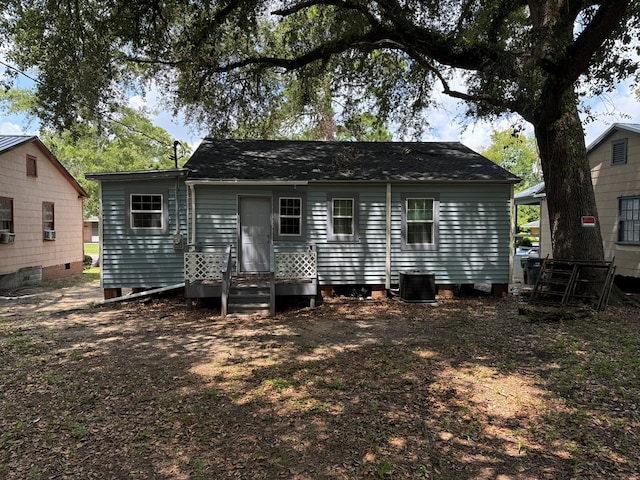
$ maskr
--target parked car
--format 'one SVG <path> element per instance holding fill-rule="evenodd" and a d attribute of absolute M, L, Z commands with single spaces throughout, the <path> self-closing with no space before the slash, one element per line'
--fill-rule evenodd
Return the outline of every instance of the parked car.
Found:
<path fill-rule="evenodd" d="M 523 256 L 539 257 L 539 247 L 537 246 L 521 246 L 516 248 L 516 255 Z"/>

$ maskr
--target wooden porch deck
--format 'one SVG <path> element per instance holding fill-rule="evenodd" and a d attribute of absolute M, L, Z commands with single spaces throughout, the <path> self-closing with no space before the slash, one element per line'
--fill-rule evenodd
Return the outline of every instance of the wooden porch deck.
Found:
<path fill-rule="evenodd" d="M 220 298 L 222 303 L 223 317 L 227 313 L 227 304 L 236 305 L 243 292 L 251 288 L 260 291 L 267 291 L 269 307 L 272 314 L 276 296 L 307 296 L 314 300 L 318 293 L 317 266 L 317 257 L 315 248 L 311 248 L 307 251 L 272 253 L 271 272 L 255 274 L 234 274 L 231 250 L 231 246 L 227 246 L 223 252 L 220 248 L 211 247 L 206 251 L 189 251 L 184 254 L 185 296 L 189 301 L 194 298 Z"/>

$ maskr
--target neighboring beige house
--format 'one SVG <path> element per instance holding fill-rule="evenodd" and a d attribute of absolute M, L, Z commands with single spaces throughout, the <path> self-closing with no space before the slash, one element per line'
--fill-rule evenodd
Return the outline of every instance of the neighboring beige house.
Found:
<path fill-rule="evenodd" d="M 0 135 L 0 288 L 12 288 L 23 285 L 36 284 L 41 281 L 81 273 L 83 266 L 83 201 L 88 195 L 63 166 L 36 136 Z"/>
<path fill-rule="evenodd" d="M 587 148 L 599 219 L 606 259 L 615 258 L 616 274 L 625 277 L 640 277 L 640 124 L 615 123 Z"/>
<path fill-rule="evenodd" d="M 616 276 L 640 278 L 640 124 L 616 123 L 609 128 L 587 148 L 604 249 L 605 259 L 610 260 L 615 258 Z M 551 256 L 551 245 L 549 220 L 545 197 L 544 182 L 514 196 L 516 205 L 540 203 L 541 207 L 540 232 L 540 253 L 542 257 Z"/>

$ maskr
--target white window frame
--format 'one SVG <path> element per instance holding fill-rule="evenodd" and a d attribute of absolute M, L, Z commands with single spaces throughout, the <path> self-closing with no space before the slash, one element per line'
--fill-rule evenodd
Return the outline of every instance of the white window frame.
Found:
<path fill-rule="evenodd" d="M 628 197 L 619 197 L 618 208 L 618 243 L 621 244 L 640 245 L 640 196 L 630 196 Z M 629 203 L 631 203 L 630 208 L 622 208 Z M 622 218 L 624 217 L 631 217 L 629 218 Z"/>
<path fill-rule="evenodd" d="M 302 231 L 303 207 L 303 201 L 302 197 L 286 196 L 281 196 L 278 200 L 278 205 L 279 223 L 278 232 L 280 237 L 301 237 L 303 233 Z M 282 201 L 294 200 L 298 202 L 299 214 L 297 215 L 283 214 L 282 210 L 283 206 Z M 287 219 L 298 219 L 298 233 L 287 233 L 282 231 L 283 224 L 282 220 L 286 218 Z M 286 204 L 284 208 L 289 208 Z"/>
<path fill-rule="evenodd" d="M 437 250 L 439 241 L 439 220 L 440 204 L 439 195 L 431 193 L 404 193 L 401 195 L 402 207 L 402 235 L 401 250 L 415 250 L 424 251 Z M 432 220 L 422 220 L 418 221 L 409 219 L 408 208 L 410 200 L 427 200 L 431 201 L 432 207 Z M 427 243 L 417 243 L 409 242 L 409 225 L 413 223 L 426 223 L 431 224 L 431 242 Z"/>
<path fill-rule="evenodd" d="M 327 241 L 332 242 L 359 242 L 359 194 L 345 194 L 345 192 L 327 193 Z M 334 216 L 334 211 L 335 201 L 350 201 L 352 206 L 352 211 L 350 216 Z M 335 233 L 335 225 L 334 220 L 337 218 L 351 218 L 351 234 Z"/>
<path fill-rule="evenodd" d="M 168 192 L 155 190 L 151 191 L 133 189 L 126 192 L 126 198 L 127 232 L 130 234 L 153 235 L 160 235 L 167 234 L 169 229 L 169 217 Z M 156 197 L 160 199 L 161 209 L 133 209 L 134 197 Z M 160 216 L 160 226 L 136 226 L 135 217 L 143 214 L 154 214 Z"/>

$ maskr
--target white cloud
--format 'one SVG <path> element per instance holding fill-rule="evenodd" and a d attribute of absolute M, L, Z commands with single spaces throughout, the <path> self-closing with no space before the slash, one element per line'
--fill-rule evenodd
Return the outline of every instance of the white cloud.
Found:
<path fill-rule="evenodd" d="M 27 129 L 25 125 L 18 123 L 14 123 L 10 121 L 5 121 L 0 123 L 0 135 L 38 135 L 38 132 L 32 129 Z M 16 121 L 20 122 L 19 117 Z"/>
<path fill-rule="evenodd" d="M 632 81 L 629 80 L 618 85 L 614 92 L 591 100 L 587 103 L 591 108 L 593 120 L 583 118 L 583 123 L 585 131 L 586 144 L 588 145 L 595 140 L 614 123 L 640 123 L 640 102 L 635 95 Z"/>
<path fill-rule="evenodd" d="M 145 98 L 141 95 L 136 95 L 134 96 L 129 98 L 128 102 L 128 106 L 135 109 L 139 109 L 146 108 L 147 106 L 147 102 Z"/>
<path fill-rule="evenodd" d="M 495 121 L 476 120 L 472 121 L 464 116 L 465 108 L 464 102 L 442 95 L 436 97 L 440 106 L 429 111 L 426 117 L 432 129 L 422 136 L 422 141 L 459 141 L 474 150 L 481 151 L 491 144 L 491 133 L 495 130 L 503 130 L 512 127 L 515 123 L 524 128 L 523 133 L 530 136 L 534 135 L 532 126 L 515 115 Z M 635 95 L 632 80 L 619 84 L 615 91 L 605 96 L 590 99 L 587 103 L 591 110 L 589 117 L 582 115 L 586 145 L 590 144 L 614 123 L 640 123 L 640 102 Z"/>

